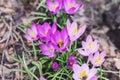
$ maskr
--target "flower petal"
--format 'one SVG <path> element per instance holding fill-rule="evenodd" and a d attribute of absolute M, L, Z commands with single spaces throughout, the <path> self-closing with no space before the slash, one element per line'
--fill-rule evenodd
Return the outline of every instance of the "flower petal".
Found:
<path fill-rule="evenodd" d="M 106 55 L 106 51 L 104 51 L 100 53 L 100 57 L 104 58 Z"/>
<path fill-rule="evenodd" d="M 86 25 L 84 25 L 79 29 L 77 34 L 78 38 L 84 33 L 86 29 Z"/>
<path fill-rule="evenodd" d="M 30 39 L 32 38 L 26 34 L 22 36 L 28 40 L 32 41 L 34 39 Z"/>
<path fill-rule="evenodd" d="M 80 71 L 86 70 L 88 75 L 89 71 L 89 69 L 88 64 L 82 64 L 81 68 L 83 69 Z"/>
<path fill-rule="evenodd" d="M 97 70 L 94 68 L 92 68 L 89 72 L 88 76 L 88 80 L 96 75 L 94 74 L 97 74 Z"/>
<path fill-rule="evenodd" d="M 86 56 L 90 55 L 85 51 L 81 50 L 83 49 L 78 49 L 78 51 L 81 55 Z"/>
<path fill-rule="evenodd" d="M 30 28 L 34 31 L 32 32 L 35 32 L 35 34 L 39 33 L 37 31 L 37 24 L 33 23 L 32 22 L 32 27 Z"/>
<path fill-rule="evenodd" d="M 81 71 L 81 67 L 77 64 L 73 64 L 73 69 L 74 73 L 80 74 L 78 73 Z"/>
<path fill-rule="evenodd" d="M 83 80 L 79 78 L 79 74 L 75 74 L 75 72 L 72 77 L 73 77 L 74 80 Z"/>
<path fill-rule="evenodd" d="M 57 29 L 55 21 L 52 26 L 52 33 L 54 34 Z"/>
<path fill-rule="evenodd" d="M 93 42 L 91 35 L 88 35 L 86 41 L 87 42 Z"/>

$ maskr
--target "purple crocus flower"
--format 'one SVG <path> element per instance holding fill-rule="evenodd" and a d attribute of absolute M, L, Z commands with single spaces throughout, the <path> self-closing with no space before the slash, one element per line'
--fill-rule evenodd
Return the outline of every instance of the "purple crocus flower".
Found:
<path fill-rule="evenodd" d="M 40 44 L 39 47 L 42 52 L 42 54 L 48 56 L 50 58 L 56 57 L 55 56 L 55 49 L 53 44 L 51 43 L 47 43 L 49 44 Z"/>
<path fill-rule="evenodd" d="M 67 30 L 71 41 L 75 41 L 77 39 L 84 33 L 86 29 L 86 25 L 84 25 L 80 28 L 78 29 L 77 23 L 75 21 L 72 23 L 71 24 L 68 18 L 67 23 Z"/>
<path fill-rule="evenodd" d="M 61 8 L 62 4 L 62 0 L 54 0 L 54 2 L 51 1 L 53 0 L 46 0 L 47 7 L 49 10 L 50 11 L 54 14 L 58 13 Z"/>
<path fill-rule="evenodd" d="M 69 56 L 68 60 L 66 64 L 66 65 L 68 69 L 72 69 L 73 65 L 73 64 L 77 64 L 77 61 L 75 57 L 73 56 Z"/>
<path fill-rule="evenodd" d="M 72 14 L 76 12 L 82 5 L 81 1 L 78 5 L 76 2 L 76 0 L 63 0 L 63 3 L 65 8 L 65 12 L 68 14 Z"/>
<path fill-rule="evenodd" d="M 90 56 L 89 54 L 89 59 L 94 66 L 101 66 L 101 64 L 105 61 L 104 57 L 106 56 L 106 51 L 104 51 L 100 53 L 98 52 L 95 53 L 93 57 L 92 53 Z"/>
<path fill-rule="evenodd" d="M 49 42 L 50 40 L 51 33 L 52 34 L 54 34 L 57 28 L 56 25 L 56 24 L 55 22 L 52 26 L 52 28 L 49 23 L 45 22 L 44 23 L 44 24 L 40 26 L 39 27 L 38 29 L 39 33 L 39 37 L 41 41 L 45 42 Z"/>
<path fill-rule="evenodd" d="M 73 64 L 73 71 L 74 71 L 73 75 L 73 79 L 76 80 L 90 80 L 96 75 L 97 71 L 95 68 L 89 69 L 88 64 L 82 64 L 82 66 L 80 66 L 77 64 Z"/>
<path fill-rule="evenodd" d="M 31 28 L 27 28 L 26 30 L 27 34 L 23 35 L 23 37 L 30 41 L 33 41 L 38 40 L 38 34 L 37 27 L 39 24 L 32 23 L 32 24 Z"/>
<path fill-rule="evenodd" d="M 47 80 L 42 76 L 41 75 L 40 80 Z"/>
<path fill-rule="evenodd" d="M 85 41 L 82 41 L 82 47 L 87 51 L 90 53 L 94 53 L 98 51 L 99 45 L 97 42 L 97 40 L 93 41 L 92 37 L 89 35 L 88 35 L 85 43 Z"/>
<path fill-rule="evenodd" d="M 60 69 L 60 67 L 58 63 L 57 62 L 53 62 L 52 65 L 53 72 L 54 71 L 56 71 Z"/>
<path fill-rule="evenodd" d="M 63 28 L 61 32 L 57 30 L 51 37 L 51 42 L 55 45 L 57 50 L 60 52 L 65 52 L 66 51 L 68 46 L 70 42 L 68 35 L 68 33 L 66 28 L 67 27 Z"/>

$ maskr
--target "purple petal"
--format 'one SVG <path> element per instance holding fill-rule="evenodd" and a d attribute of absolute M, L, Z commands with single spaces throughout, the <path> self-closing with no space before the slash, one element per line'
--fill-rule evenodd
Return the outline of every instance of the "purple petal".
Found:
<path fill-rule="evenodd" d="M 78 38 L 84 33 L 86 29 L 86 25 L 82 26 L 79 30 L 77 34 Z"/>
<path fill-rule="evenodd" d="M 87 75 L 89 73 L 89 69 L 88 64 L 82 64 L 81 69 L 82 67 L 82 71 L 85 70 L 87 71 Z"/>
<path fill-rule="evenodd" d="M 104 58 L 106 55 L 106 51 L 104 51 L 100 53 L 100 57 Z"/>
<path fill-rule="evenodd" d="M 54 10 L 52 8 L 53 2 L 52 4 L 52 0 L 46 0 L 47 7 L 50 11 Z"/>
<path fill-rule="evenodd" d="M 97 52 L 99 48 L 99 43 L 98 45 L 97 41 L 96 39 L 93 43 L 93 47 L 94 46 L 92 51 L 93 53 Z"/>
<path fill-rule="evenodd" d="M 33 39 L 31 39 L 31 37 L 26 34 L 22 36 L 24 37 L 24 38 L 28 40 L 33 41 Z"/>
<path fill-rule="evenodd" d="M 87 47 L 86 44 L 87 46 L 86 42 L 82 41 L 82 46 L 86 51 Z"/>
<path fill-rule="evenodd" d="M 30 34 L 34 32 L 29 28 L 27 28 L 26 31 L 28 35 L 32 35 Z"/>
<path fill-rule="evenodd" d="M 56 31 L 57 30 L 56 23 L 53 23 L 52 28 L 52 33 L 54 34 Z"/>
<path fill-rule="evenodd" d="M 75 4 L 76 4 L 76 0 L 70 0 L 70 2 L 70 3 Z M 69 0 L 68 0 L 68 1 L 69 1 Z"/>
<path fill-rule="evenodd" d="M 49 30 L 51 28 L 49 23 L 48 22 L 44 22 L 44 24 L 43 25 L 45 30 Z"/>
<path fill-rule="evenodd" d="M 87 79 L 88 80 L 98 80 L 96 76 L 91 77 L 93 78 Z"/>
<path fill-rule="evenodd" d="M 40 50 L 44 51 L 48 50 L 48 48 L 46 44 L 40 44 L 39 46 Z"/>
<path fill-rule="evenodd" d="M 67 21 L 67 30 L 69 31 L 71 27 L 71 24 L 68 18 Z"/>
<path fill-rule="evenodd" d="M 64 43 L 63 46 L 63 48 L 67 48 L 70 43 L 70 42 L 69 38 L 67 38 Z"/>
<path fill-rule="evenodd" d="M 73 64 L 73 69 L 74 73 L 79 74 L 82 69 L 81 68 L 78 64 Z"/>
<path fill-rule="evenodd" d="M 32 27 L 30 28 L 34 31 L 32 32 L 35 32 L 35 34 L 39 33 L 37 31 L 37 24 L 33 23 L 32 22 Z"/>
<path fill-rule="evenodd" d="M 89 57 L 89 59 L 93 65 L 93 54 L 90 54 Z"/>
<path fill-rule="evenodd" d="M 78 51 L 81 55 L 86 56 L 87 56 L 90 54 L 88 53 L 87 52 L 80 49 Z"/>
<path fill-rule="evenodd" d="M 41 75 L 40 80 L 47 80 L 42 76 Z"/>
<path fill-rule="evenodd" d="M 74 73 L 72 77 L 73 77 L 74 80 L 83 80 L 81 79 L 80 79 L 79 74 Z"/>
<path fill-rule="evenodd" d="M 100 57 L 100 56 L 99 52 L 96 52 L 94 56 L 94 58 L 96 58 Z"/>
<path fill-rule="evenodd" d="M 90 70 L 88 76 L 89 79 L 88 80 L 95 76 L 97 74 L 97 70 L 94 68 Z"/>
<path fill-rule="evenodd" d="M 68 34 L 66 26 L 65 28 L 63 28 L 61 32 L 61 36 L 63 40 L 64 43 L 67 38 L 68 38 Z"/>
<path fill-rule="evenodd" d="M 67 14 L 71 14 L 75 13 L 76 8 L 74 7 L 65 12 L 69 13 Z"/>
<path fill-rule="evenodd" d="M 92 37 L 89 35 L 88 34 L 86 41 L 87 42 L 93 42 Z"/>

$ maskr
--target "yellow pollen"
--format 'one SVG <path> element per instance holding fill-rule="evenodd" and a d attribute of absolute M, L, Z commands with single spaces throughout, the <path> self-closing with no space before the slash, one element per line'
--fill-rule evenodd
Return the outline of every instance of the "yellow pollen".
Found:
<path fill-rule="evenodd" d="M 49 34 L 48 33 L 48 31 L 45 31 L 45 35 Z"/>
<path fill-rule="evenodd" d="M 37 37 L 35 36 L 37 35 L 33 32 L 29 35 L 33 38 Z"/>
<path fill-rule="evenodd" d="M 72 8 L 73 6 L 74 5 L 70 3 L 69 6 L 69 8 Z"/>
<path fill-rule="evenodd" d="M 56 10 L 56 5 L 53 4 L 53 9 Z"/>
<path fill-rule="evenodd" d="M 73 62 L 70 62 L 70 65 L 73 65 Z"/>
<path fill-rule="evenodd" d="M 61 39 L 59 39 L 58 42 L 59 47 L 61 48 L 62 47 L 62 43 L 63 43 Z"/>
<path fill-rule="evenodd" d="M 82 78 L 86 77 L 87 72 L 88 71 L 84 70 L 80 73 L 80 78 Z"/>
<path fill-rule="evenodd" d="M 72 33 L 74 36 L 77 32 L 77 28 L 74 28 L 72 32 Z"/>
<path fill-rule="evenodd" d="M 92 42 L 88 42 L 88 48 L 91 49 L 92 49 L 93 45 L 92 46 Z"/>
<path fill-rule="evenodd" d="M 51 48 L 49 48 L 49 52 L 52 53 L 53 51 L 53 49 Z"/>
<path fill-rule="evenodd" d="M 94 61 L 96 65 L 97 64 L 103 59 L 100 57 L 98 59 L 97 57 Z"/>

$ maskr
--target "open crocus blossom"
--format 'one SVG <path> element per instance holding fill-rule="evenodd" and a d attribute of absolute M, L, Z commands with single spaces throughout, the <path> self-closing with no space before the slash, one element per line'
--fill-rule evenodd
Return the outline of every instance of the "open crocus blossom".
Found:
<path fill-rule="evenodd" d="M 74 71 L 73 75 L 73 79 L 76 80 L 90 80 L 96 75 L 97 71 L 95 68 L 89 69 L 88 64 L 82 64 L 82 66 L 80 66 L 77 64 L 73 64 L 73 71 Z"/>
<path fill-rule="evenodd" d="M 56 31 L 51 37 L 51 42 L 55 45 L 57 50 L 60 52 L 65 52 L 66 51 L 68 46 L 70 42 L 68 34 L 66 27 L 64 28 L 63 28 L 61 32 L 57 30 Z"/>
<path fill-rule="evenodd" d="M 90 53 L 94 53 L 98 51 L 99 45 L 97 42 L 97 40 L 93 41 L 91 36 L 89 35 L 88 35 L 85 43 L 85 41 L 82 41 L 82 47 L 87 51 Z"/>
<path fill-rule="evenodd" d="M 93 57 L 92 53 L 90 56 L 89 54 L 89 59 L 94 66 L 101 66 L 101 64 L 105 61 L 104 57 L 106 56 L 106 51 L 104 51 L 100 53 L 98 52 L 95 53 Z"/>
<path fill-rule="evenodd" d="M 47 43 L 49 44 L 40 44 L 39 47 L 42 52 L 42 54 L 48 56 L 50 58 L 55 57 L 55 49 L 53 44 L 51 43 Z"/>
<path fill-rule="evenodd" d="M 75 57 L 73 56 L 69 56 L 68 60 L 66 64 L 67 68 L 72 70 L 73 66 L 73 64 L 77 64 L 77 61 Z"/>
<path fill-rule="evenodd" d="M 69 36 L 71 41 L 75 41 L 77 39 L 84 33 L 86 29 L 86 25 L 80 26 L 82 27 L 78 29 L 77 23 L 76 22 L 70 23 L 69 18 L 67 21 L 67 28 Z"/>
<path fill-rule="evenodd" d="M 68 14 L 72 14 L 76 12 L 82 5 L 81 1 L 78 5 L 76 1 L 77 0 L 63 0 L 63 3 L 65 8 L 65 12 Z"/>
<path fill-rule="evenodd" d="M 56 23 L 53 23 L 52 28 L 49 23 L 45 22 L 44 23 L 44 24 L 40 26 L 39 27 L 38 29 L 39 33 L 39 37 L 41 41 L 46 42 L 50 41 L 50 38 L 51 34 L 55 33 L 55 32 L 57 28 L 56 27 Z"/>
<path fill-rule="evenodd" d="M 27 33 L 24 35 L 22 36 L 28 40 L 33 41 L 38 40 L 38 33 L 37 28 L 38 24 L 32 23 L 32 24 L 31 28 L 27 28 L 26 31 Z"/>
<path fill-rule="evenodd" d="M 46 0 L 47 7 L 49 10 L 50 11 L 54 14 L 58 13 L 61 8 L 62 4 L 62 0 L 54 0 L 54 2 L 51 1 L 53 0 Z"/>

